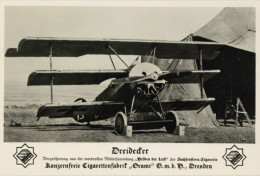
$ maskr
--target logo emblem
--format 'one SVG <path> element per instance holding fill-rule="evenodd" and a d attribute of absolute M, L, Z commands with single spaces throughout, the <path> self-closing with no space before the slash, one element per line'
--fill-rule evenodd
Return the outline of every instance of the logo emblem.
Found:
<path fill-rule="evenodd" d="M 226 148 L 226 152 L 224 156 L 223 154 L 223 158 L 226 162 L 226 166 L 230 166 L 234 169 L 239 166 L 243 166 L 243 162 L 246 158 L 246 157 L 243 153 L 243 149 L 241 148 L 239 148 L 235 145 L 234 145 L 230 148 Z"/>
<path fill-rule="evenodd" d="M 34 152 L 34 147 L 30 147 L 26 144 L 25 144 L 21 147 L 16 147 L 16 153 L 13 155 L 16 160 L 16 164 L 18 165 L 22 165 L 25 169 L 28 165 L 32 165 L 34 164 L 34 160 L 37 156 Z"/>

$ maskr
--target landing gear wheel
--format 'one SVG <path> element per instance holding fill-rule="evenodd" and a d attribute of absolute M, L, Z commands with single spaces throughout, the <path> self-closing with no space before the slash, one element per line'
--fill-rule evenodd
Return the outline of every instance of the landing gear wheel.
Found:
<path fill-rule="evenodd" d="M 116 114 L 115 125 L 115 130 L 118 135 L 124 135 L 125 131 L 126 131 L 127 121 L 127 117 L 123 112 L 119 112 Z"/>
<path fill-rule="evenodd" d="M 165 126 L 167 133 L 173 133 L 177 126 L 179 126 L 179 119 L 177 115 L 174 111 L 168 111 L 166 114 L 166 120 L 172 120 L 172 122 L 166 124 Z"/>
<path fill-rule="evenodd" d="M 87 101 L 83 98 L 79 98 L 74 101 L 75 102 L 80 102 L 78 101 L 85 102 Z"/>

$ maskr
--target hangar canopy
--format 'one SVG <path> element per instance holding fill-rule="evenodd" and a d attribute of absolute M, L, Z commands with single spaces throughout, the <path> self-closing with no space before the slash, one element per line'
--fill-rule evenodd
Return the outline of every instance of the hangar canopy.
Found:
<path fill-rule="evenodd" d="M 214 18 L 208 23 L 196 32 L 194 33 L 193 38 L 194 41 L 213 41 L 226 44 L 232 47 L 255 53 L 255 35 L 256 31 L 255 24 L 255 8 L 247 8 L 249 7 L 242 8 L 238 7 L 234 8 L 226 8 L 222 11 Z"/>
<path fill-rule="evenodd" d="M 220 69 L 221 73 L 217 75 L 214 79 L 210 80 L 204 85 L 208 96 L 215 97 L 216 101 L 212 105 L 213 110 L 217 113 L 217 118 L 223 118 L 225 106 L 227 101 L 236 97 L 240 97 L 251 119 L 254 118 L 255 114 L 255 66 L 255 39 L 256 33 L 255 18 L 255 8 L 247 7 L 233 7 L 231 8 L 225 8 L 214 18 L 208 23 L 192 35 L 188 36 L 185 40 L 219 42 L 227 45 L 227 47 L 222 47 L 220 50 L 220 55 L 214 60 L 210 62 L 204 61 L 204 69 Z"/>

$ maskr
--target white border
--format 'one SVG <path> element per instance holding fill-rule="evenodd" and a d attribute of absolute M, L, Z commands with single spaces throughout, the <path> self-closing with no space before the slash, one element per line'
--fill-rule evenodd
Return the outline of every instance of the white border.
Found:
<path fill-rule="evenodd" d="M 230 167 L 225 167 L 223 157 L 225 148 L 229 148 L 234 144 L 191 144 L 169 143 L 27 143 L 29 146 L 33 146 L 38 156 L 35 160 L 36 164 L 25 169 L 16 165 L 12 156 L 15 152 L 15 148 L 24 144 L 19 142 L 15 143 L 3 143 L 3 125 L 1 125 L 0 135 L 1 155 L 0 159 L 2 164 L 0 166 L 0 174 L 9 175 L 137 175 L 209 175 L 260 175 L 260 171 L 258 161 L 260 154 L 259 136 L 260 132 L 258 123 L 256 123 L 256 144 L 237 144 L 237 147 L 244 148 L 244 152 L 247 157 L 243 167 L 239 167 L 235 170 Z M 180 156 L 182 157 L 189 156 L 194 157 L 199 156 L 216 157 L 220 160 L 214 166 L 214 170 L 190 170 L 186 171 L 172 170 L 169 171 L 153 169 L 131 170 L 105 170 L 101 169 L 91 170 L 84 169 L 76 170 L 67 170 L 43 169 L 44 161 L 40 158 L 43 156 L 64 156 L 65 152 L 67 156 L 94 156 L 98 152 L 100 156 L 111 156 L 111 148 L 114 146 L 125 148 L 130 147 L 135 148 L 140 147 L 149 149 L 150 156 L 157 157 L 169 156 L 176 157 Z M 19 5 L 24 6 L 33 6 L 37 5 L 52 6 L 115 6 L 119 7 L 124 6 L 168 7 L 172 6 L 177 7 L 185 7 L 189 6 L 196 7 L 241 7 L 248 6 L 257 8 L 256 13 L 257 30 L 259 26 L 259 16 L 260 2 L 256 1 L 171 1 L 89 1 L 0 1 L 0 14 L 1 38 L 4 39 L 4 6 L 15 6 Z M 0 71 L 2 87 L 0 94 L 1 100 L 0 105 L 1 109 L 3 110 L 4 91 L 3 92 L 4 64 L 4 40 L 0 40 L 0 49 L 1 56 L 0 63 Z M 256 79 L 259 75 L 259 62 L 257 57 L 256 62 L 257 67 L 256 72 Z M 259 37 L 257 34 L 256 41 L 256 51 L 259 52 Z M 258 101 L 259 93 L 256 91 L 257 99 L 256 103 L 256 107 L 258 107 Z M 259 81 L 257 78 L 256 83 L 256 89 L 257 91 L 259 87 Z M 3 124 L 3 111 L 1 111 L 1 124 Z M 258 115 L 258 108 L 256 113 Z"/>

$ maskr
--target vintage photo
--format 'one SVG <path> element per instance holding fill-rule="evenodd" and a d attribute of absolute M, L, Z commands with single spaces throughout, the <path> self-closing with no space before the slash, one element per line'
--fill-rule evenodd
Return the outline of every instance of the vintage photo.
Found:
<path fill-rule="evenodd" d="M 4 133 L 3 142 L 87 142 L 148 143 L 240 143 L 255 144 L 256 94 L 256 51 L 255 47 L 256 27 L 256 7 L 149 7 L 83 6 L 4 6 L 4 112 L 3 123 Z"/>

